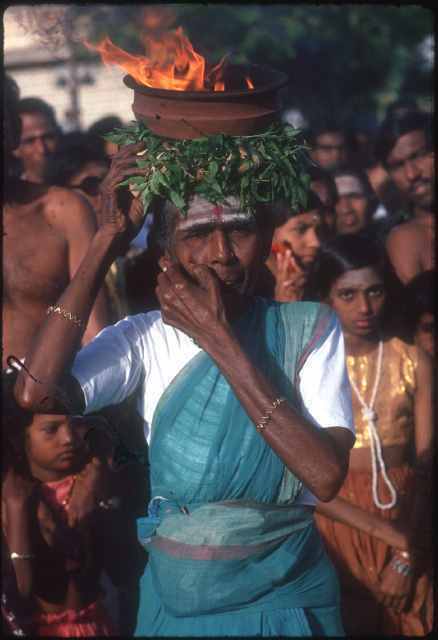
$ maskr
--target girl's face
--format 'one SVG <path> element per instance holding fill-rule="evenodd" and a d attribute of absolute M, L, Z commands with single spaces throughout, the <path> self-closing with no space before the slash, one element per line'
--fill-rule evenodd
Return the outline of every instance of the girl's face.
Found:
<path fill-rule="evenodd" d="M 348 271 L 337 279 L 331 288 L 328 301 L 338 315 L 345 333 L 357 337 L 366 337 L 376 332 L 379 328 L 385 299 L 385 295 L 383 279 L 374 267 L 366 267 L 359 269 Z"/>
<path fill-rule="evenodd" d="M 318 210 L 313 210 L 295 216 L 276 229 L 273 236 L 273 244 L 285 245 L 292 250 L 293 257 L 296 259 L 300 267 L 307 267 L 311 265 L 315 259 L 318 250 L 320 246 L 320 236 L 322 229 L 322 224 L 321 216 Z"/>
<path fill-rule="evenodd" d="M 65 415 L 38 414 L 34 416 L 33 421 L 26 431 L 25 449 L 31 473 L 35 477 L 44 482 L 61 479 L 76 469 L 84 463 L 86 451 L 83 436 L 82 419 Z"/>

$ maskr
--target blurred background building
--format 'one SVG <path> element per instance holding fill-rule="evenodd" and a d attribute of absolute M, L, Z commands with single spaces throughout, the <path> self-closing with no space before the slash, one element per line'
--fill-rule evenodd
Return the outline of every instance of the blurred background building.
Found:
<path fill-rule="evenodd" d="M 131 109 L 132 97 L 131 92 L 123 89 L 122 78 L 126 74 L 115 66 L 105 67 L 96 56 L 87 58 L 71 51 L 65 43 L 61 42 L 50 47 L 38 34 L 25 31 L 29 21 L 22 24 L 20 12 L 28 9 L 24 7 L 9 7 L 4 14 L 4 66 L 18 83 L 22 98 L 31 97 L 39 97 L 48 102 L 55 110 L 58 121 L 64 131 L 86 129 L 97 120 L 108 115 L 116 115 L 126 122 L 134 118 Z M 38 5 L 34 5 L 31 9 L 38 9 Z"/>

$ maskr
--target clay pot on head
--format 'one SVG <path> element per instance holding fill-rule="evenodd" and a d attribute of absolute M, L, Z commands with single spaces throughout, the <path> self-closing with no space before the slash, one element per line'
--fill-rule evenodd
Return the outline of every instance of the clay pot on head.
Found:
<path fill-rule="evenodd" d="M 289 82 L 285 74 L 261 65 L 231 65 L 227 68 L 226 91 L 181 91 L 151 88 L 139 84 L 129 75 L 124 77 L 124 83 L 134 91 L 133 113 L 138 121 L 143 121 L 156 135 L 176 139 L 190 139 L 223 133 L 229 135 L 250 135 L 262 132 L 279 119 L 281 107 L 279 97 L 279 90 Z M 255 89 L 246 88 L 245 77 L 250 77 Z"/>

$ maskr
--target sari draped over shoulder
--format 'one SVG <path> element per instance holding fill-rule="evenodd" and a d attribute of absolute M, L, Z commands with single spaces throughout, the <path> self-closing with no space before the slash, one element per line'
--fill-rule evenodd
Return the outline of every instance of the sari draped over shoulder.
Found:
<path fill-rule="evenodd" d="M 260 435 L 224 376 L 208 353 L 200 352 L 180 372 L 162 395 L 154 415 L 150 448 L 151 500 L 148 518 L 138 520 L 138 539 L 149 551 L 149 561 L 143 581 L 136 635 L 216 635 L 223 635 L 223 627 L 181 629 L 188 620 L 213 619 L 241 611 L 256 612 L 299 607 L 332 607 L 338 603 L 337 583 L 313 524 L 313 508 L 293 504 L 303 486 Z M 308 355 L 325 337 L 332 313 L 326 306 L 309 303 L 283 304 L 256 299 L 251 309 L 234 327 L 246 353 L 278 391 L 299 411 L 299 399 L 295 390 L 299 371 Z M 164 626 L 159 626 L 150 593 L 143 592 L 146 588 L 151 591 L 168 619 Z M 311 629 L 305 626 L 300 631 L 306 636 Z M 175 620 L 175 627 L 169 626 L 169 620 Z"/>

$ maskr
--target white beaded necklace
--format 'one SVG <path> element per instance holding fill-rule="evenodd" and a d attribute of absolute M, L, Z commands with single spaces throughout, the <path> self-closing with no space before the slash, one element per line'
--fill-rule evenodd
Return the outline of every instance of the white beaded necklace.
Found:
<path fill-rule="evenodd" d="M 396 504 L 397 498 L 396 490 L 389 479 L 387 475 L 382 453 L 380 439 L 376 427 L 377 415 L 373 408 L 374 405 L 381 376 L 383 356 L 383 341 L 379 340 L 376 373 L 376 375 L 369 405 L 366 404 L 359 391 L 354 381 L 350 379 L 351 386 L 358 400 L 362 407 L 362 414 L 364 419 L 367 423 L 371 447 L 372 481 L 372 491 L 374 504 L 379 508 L 383 510 L 390 509 Z M 378 465 L 384 481 L 389 490 L 391 497 L 389 503 L 382 503 L 379 499 L 377 489 L 377 485 Z"/>

